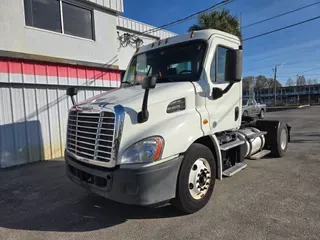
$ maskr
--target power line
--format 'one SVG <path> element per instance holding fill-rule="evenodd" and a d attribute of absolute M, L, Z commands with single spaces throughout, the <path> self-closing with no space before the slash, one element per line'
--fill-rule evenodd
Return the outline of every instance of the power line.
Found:
<path fill-rule="evenodd" d="M 280 28 L 267 32 L 251 37 L 244 39 L 243 38 L 243 42 L 246 41 L 254 39 L 260 37 L 273 33 L 283 30 L 299 25 L 309 22 L 311 22 L 312 21 L 320 18 L 320 16 L 319 16 L 309 19 L 290 25 Z"/>
<path fill-rule="evenodd" d="M 275 16 L 264 19 L 247 25 L 246 25 L 241 28 L 245 28 L 253 26 L 261 23 L 275 19 L 292 13 L 295 12 L 299 11 L 306 8 L 316 5 L 320 3 L 320 1 L 313 3 L 296 9 L 280 14 Z"/>
<path fill-rule="evenodd" d="M 283 66 L 281 66 L 281 70 L 283 68 L 295 68 L 295 69 L 298 67 L 285 67 L 288 66 L 299 64 L 307 63 L 316 62 L 320 62 L 320 60 L 307 60 L 307 61 L 291 62 L 289 62 L 283 63 Z M 269 68 L 273 66 L 271 65 L 267 65 L 269 66 L 257 68 L 252 68 L 245 71 L 247 72 L 251 72 L 259 70 L 269 69 Z"/>
<path fill-rule="evenodd" d="M 224 0 L 211 6 L 205 9 L 204 9 L 192 14 L 180 19 L 174 21 L 154 28 L 150 29 L 136 35 L 139 36 L 145 34 L 150 34 L 168 27 L 176 25 L 198 16 L 199 15 L 211 10 L 221 7 L 230 3 L 234 1 L 235 0 Z"/>
<path fill-rule="evenodd" d="M 316 71 L 314 70 L 319 70 L 320 68 L 320 67 L 316 68 L 315 68 L 307 70 L 300 72 L 290 73 L 286 73 L 282 74 L 283 76 L 286 75 L 291 75 L 299 73 L 297 74 L 301 75 L 304 75 L 304 73 L 309 72 Z M 318 74 L 320 73 L 316 73 L 314 74 Z"/>
<path fill-rule="evenodd" d="M 301 72 L 302 73 L 308 72 L 320 69 L 319 67 L 317 68 L 316 68 L 308 70 Z"/>
<path fill-rule="evenodd" d="M 304 63 L 316 62 L 320 62 L 320 60 L 310 60 L 306 61 L 302 61 L 296 62 L 291 62 L 285 63 L 284 67 L 288 65 L 291 66 L 289 65 L 294 65 Z"/>

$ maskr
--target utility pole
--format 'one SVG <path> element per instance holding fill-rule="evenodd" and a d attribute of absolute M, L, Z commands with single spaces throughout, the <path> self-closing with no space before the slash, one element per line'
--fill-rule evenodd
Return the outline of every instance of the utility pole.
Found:
<path fill-rule="evenodd" d="M 300 76 L 301 75 L 297 74 L 296 86 L 296 90 L 295 88 L 297 95 L 297 105 L 301 104 L 300 103 L 300 99 L 299 92 L 300 88 L 299 90 L 300 86 L 299 88 L 300 84 L 300 80 L 299 82 L 300 78 Z"/>
<path fill-rule="evenodd" d="M 280 65 L 276 64 L 275 65 L 273 69 L 274 73 L 274 106 L 276 106 L 276 86 L 277 72 L 277 67 Z"/>

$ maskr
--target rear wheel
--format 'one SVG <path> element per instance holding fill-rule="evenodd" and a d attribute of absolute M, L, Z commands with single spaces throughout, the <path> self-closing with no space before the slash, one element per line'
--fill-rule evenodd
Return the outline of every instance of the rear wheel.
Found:
<path fill-rule="evenodd" d="M 199 210 L 205 206 L 209 200 L 212 194 L 214 187 L 216 175 L 216 166 L 215 159 L 212 153 L 209 148 L 201 144 L 193 143 L 187 151 L 183 160 L 181 168 L 179 174 L 176 193 L 176 198 L 173 200 L 172 204 L 177 208 L 183 212 L 188 214 L 193 213 Z"/>
<path fill-rule="evenodd" d="M 288 131 L 287 126 L 283 123 L 280 122 L 280 125 L 278 129 L 277 136 L 277 142 L 273 145 L 271 150 L 271 154 L 276 157 L 282 157 L 285 153 L 287 149 L 288 145 Z"/>

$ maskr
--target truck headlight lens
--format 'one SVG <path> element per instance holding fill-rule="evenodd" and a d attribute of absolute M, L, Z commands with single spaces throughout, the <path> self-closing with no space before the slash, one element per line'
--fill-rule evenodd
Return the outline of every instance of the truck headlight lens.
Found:
<path fill-rule="evenodd" d="M 159 160 L 161 157 L 164 145 L 164 141 L 162 137 L 151 137 L 146 139 L 145 139 L 138 142 L 132 145 L 128 148 L 125 151 L 122 156 L 120 164 L 142 163 L 149 163 L 153 161 Z"/>

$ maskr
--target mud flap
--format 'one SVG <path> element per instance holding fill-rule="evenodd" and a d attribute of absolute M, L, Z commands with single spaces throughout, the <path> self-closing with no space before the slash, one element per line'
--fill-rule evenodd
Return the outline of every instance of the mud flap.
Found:
<path fill-rule="evenodd" d="M 288 142 L 292 141 L 291 140 L 291 136 L 290 133 L 291 129 L 291 125 L 290 127 L 287 123 L 286 125 L 288 130 Z"/>

